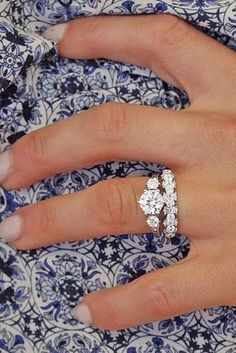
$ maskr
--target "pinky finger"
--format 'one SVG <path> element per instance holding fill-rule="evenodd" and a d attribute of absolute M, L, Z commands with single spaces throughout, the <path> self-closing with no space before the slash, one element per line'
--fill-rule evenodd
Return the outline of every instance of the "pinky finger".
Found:
<path fill-rule="evenodd" d="M 196 258 L 192 257 L 160 270 L 157 270 L 142 276 L 127 284 L 111 288 L 103 289 L 89 293 L 73 311 L 74 316 L 81 322 L 103 329 L 116 330 L 147 323 L 152 321 L 169 318 L 196 310 L 225 303 L 226 299 L 223 300 L 222 295 L 225 291 L 227 278 L 225 276 L 220 280 L 220 276 L 213 261 L 209 263 L 206 258 Z"/>

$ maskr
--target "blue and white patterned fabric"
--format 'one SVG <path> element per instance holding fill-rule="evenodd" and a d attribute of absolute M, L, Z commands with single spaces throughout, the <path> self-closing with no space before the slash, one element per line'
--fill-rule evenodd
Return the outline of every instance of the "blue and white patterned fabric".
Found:
<path fill-rule="evenodd" d="M 189 249 L 189 242 L 186 236 L 176 237 L 168 241 L 162 237 L 156 238 L 151 234 L 136 234 L 132 235 L 111 235 L 88 240 L 62 243 L 31 251 L 19 251 L 4 242 L 0 242 L 0 353 L 160 353 L 236 353 L 236 307 L 216 307 L 165 320 L 117 331 L 100 330 L 77 322 L 71 317 L 71 308 L 86 294 L 97 289 L 124 284 L 146 273 L 169 265 L 185 257 Z M 189 105 L 186 94 L 162 81 L 148 69 L 109 60 L 70 60 L 58 58 L 54 43 L 39 36 L 48 26 L 77 17 L 104 14 L 148 14 L 162 12 L 174 14 L 187 20 L 226 45 L 235 48 L 236 28 L 236 2 L 232 0 L 169 0 L 163 1 L 141 0 L 0 0 L 0 152 L 4 151 L 20 137 L 41 127 L 69 117 L 73 114 L 108 101 L 117 101 L 176 109 L 181 109 Z M 56 175 L 23 189 L 7 191 L 0 187 L 0 219 L 8 216 L 18 208 L 56 195 L 76 192 L 104 179 L 132 175 L 145 175 L 161 169 L 159 165 L 137 161 L 127 162 L 111 162 Z"/>

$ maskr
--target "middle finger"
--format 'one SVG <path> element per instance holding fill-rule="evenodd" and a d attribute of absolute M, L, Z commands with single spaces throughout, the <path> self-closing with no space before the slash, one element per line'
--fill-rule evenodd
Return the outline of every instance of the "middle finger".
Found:
<path fill-rule="evenodd" d="M 0 182 L 6 188 L 21 188 L 54 174 L 84 167 L 111 160 L 140 160 L 160 163 L 175 168 L 184 168 L 197 163 L 205 153 L 200 152 L 204 148 L 202 141 L 204 135 L 200 131 L 202 127 L 201 118 L 184 111 L 178 112 L 159 108 L 117 103 L 106 103 L 64 121 L 42 128 L 27 135 L 16 142 L 8 152 L 0 156 Z"/>

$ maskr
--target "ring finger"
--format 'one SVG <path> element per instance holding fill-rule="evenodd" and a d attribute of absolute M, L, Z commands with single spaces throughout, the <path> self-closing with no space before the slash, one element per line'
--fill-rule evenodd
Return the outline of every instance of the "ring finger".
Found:
<path fill-rule="evenodd" d="M 137 202 L 144 190 L 147 177 L 128 177 L 103 181 L 94 185 L 87 189 L 74 194 L 58 196 L 27 206 L 16 211 L 14 215 L 6 219 L 0 226 L 0 234 L 6 240 L 12 242 L 15 247 L 22 249 L 30 249 L 48 245 L 57 242 L 66 241 L 79 240 L 111 234 L 118 234 L 137 233 L 151 231 L 146 222 L 146 217 L 143 213 Z M 177 175 L 177 179 L 179 215 L 179 231 L 185 233 L 193 229 L 195 222 L 194 218 L 195 210 L 199 206 L 192 200 L 197 199 L 188 188 L 181 180 L 182 178 Z"/>

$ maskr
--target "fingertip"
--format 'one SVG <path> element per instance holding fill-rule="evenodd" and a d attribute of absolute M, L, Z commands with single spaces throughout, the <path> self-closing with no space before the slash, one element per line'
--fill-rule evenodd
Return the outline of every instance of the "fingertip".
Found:
<path fill-rule="evenodd" d="M 57 43 L 59 43 L 65 35 L 65 34 L 68 29 L 68 23 L 62 23 L 53 26 L 49 28 L 45 31 L 42 34 L 43 37 L 49 40 L 53 41 Z"/>
<path fill-rule="evenodd" d="M 112 288 L 101 288 L 90 293 L 83 298 L 81 302 L 76 305 L 72 311 L 72 316 L 80 322 L 84 324 L 88 324 L 96 328 L 104 330 L 113 330 L 122 329 L 124 325 L 120 316 L 116 309 L 117 298 L 116 297 L 117 288 L 110 287 Z"/>
<path fill-rule="evenodd" d="M 91 312 L 89 307 L 87 304 L 81 303 L 82 304 L 78 304 L 72 311 L 72 316 L 76 319 L 82 323 L 87 324 L 92 324 L 93 320 L 92 319 Z"/>
<path fill-rule="evenodd" d="M 9 217 L 8 217 L 1 222 L 0 225 L 0 238 L 8 242 L 10 242 L 19 238 L 22 232 L 23 226 L 23 218 L 19 215 L 13 215 Z"/>
<path fill-rule="evenodd" d="M 5 183 L 8 177 L 12 170 L 13 159 L 12 152 L 9 150 L 7 150 L 0 155 L 0 181 L 1 185 L 5 187 Z"/>

